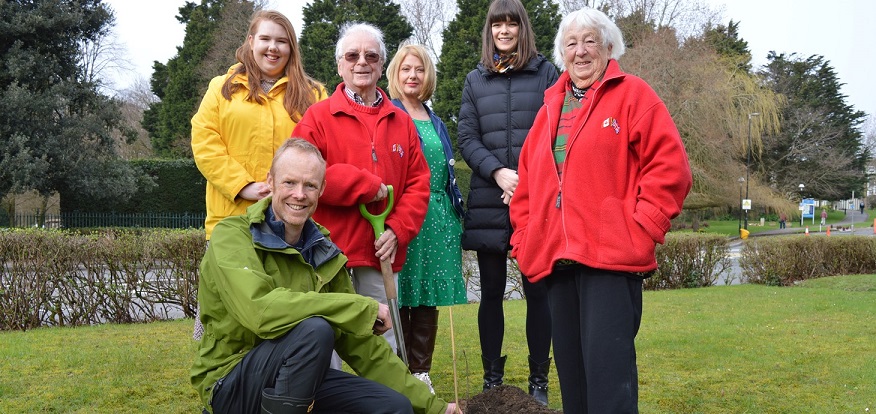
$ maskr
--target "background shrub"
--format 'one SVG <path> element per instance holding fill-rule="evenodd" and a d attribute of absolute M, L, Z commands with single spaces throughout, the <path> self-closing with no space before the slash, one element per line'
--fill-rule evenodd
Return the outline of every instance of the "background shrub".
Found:
<path fill-rule="evenodd" d="M 730 262 L 728 255 L 727 237 L 715 234 L 677 233 L 671 232 L 667 234 L 665 243 L 657 246 L 655 253 L 658 267 L 652 276 L 644 280 L 644 288 L 651 290 L 705 287 L 715 285 L 721 273 L 729 270 Z"/>
<path fill-rule="evenodd" d="M 153 213 L 192 213 L 201 214 L 205 213 L 205 198 L 206 181 L 192 159 L 141 159 L 130 161 L 132 167 L 148 176 L 152 180 L 142 180 L 138 184 L 138 190 L 127 202 L 121 203 L 104 204 L 94 203 L 91 199 L 68 196 L 61 199 L 61 213 L 78 212 Z"/>
<path fill-rule="evenodd" d="M 876 273 L 876 239 L 867 236 L 815 237 L 796 235 L 790 236 L 748 239 L 742 250 L 740 260 L 743 282 L 780 286 L 791 286 L 802 280 L 829 276 Z"/>
<path fill-rule="evenodd" d="M 146 229 L 128 230 L 110 229 L 92 233 L 37 229 L 0 230 L 0 330 L 26 330 L 41 326 L 87 325 L 107 322 L 124 323 L 190 317 L 195 314 L 198 267 L 205 248 L 204 230 L 184 230 Z"/>

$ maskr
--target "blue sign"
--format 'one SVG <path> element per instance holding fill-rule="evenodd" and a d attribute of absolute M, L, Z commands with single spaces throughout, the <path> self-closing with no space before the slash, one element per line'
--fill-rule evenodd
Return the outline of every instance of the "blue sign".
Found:
<path fill-rule="evenodd" d="M 802 213 L 802 218 L 814 218 L 815 212 L 816 203 L 814 199 L 803 199 L 800 206 Z"/>

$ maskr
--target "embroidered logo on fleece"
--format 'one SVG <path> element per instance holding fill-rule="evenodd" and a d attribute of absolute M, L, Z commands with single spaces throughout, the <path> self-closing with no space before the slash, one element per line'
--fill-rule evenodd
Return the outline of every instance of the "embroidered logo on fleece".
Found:
<path fill-rule="evenodd" d="M 620 131 L 620 127 L 616 119 L 612 117 L 607 117 L 603 122 L 603 128 L 605 128 L 611 126 L 614 130 L 617 135 Z"/>
<path fill-rule="evenodd" d="M 401 159 L 404 155 L 404 151 L 403 147 L 399 144 L 398 145 L 397 143 L 392 145 L 392 150 L 390 150 L 394 153 L 398 153 L 398 154 Z"/>

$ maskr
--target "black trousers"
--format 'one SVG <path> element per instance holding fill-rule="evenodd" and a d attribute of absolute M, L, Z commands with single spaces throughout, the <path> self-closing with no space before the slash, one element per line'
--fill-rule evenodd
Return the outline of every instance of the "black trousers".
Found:
<path fill-rule="evenodd" d="M 215 414 L 259 413 L 262 391 L 267 388 L 274 388 L 273 394 L 304 400 L 315 399 L 313 413 L 414 413 L 410 401 L 403 395 L 379 383 L 341 371 L 329 368 L 334 342 L 334 334 L 330 325 L 323 318 L 313 317 L 303 321 L 285 335 L 275 339 L 264 341 L 251 350 L 233 370 L 216 384 L 213 394 L 212 407 Z"/>
<path fill-rule="evenodd" d="M 545 279 L 547 287 L 552 318 L 554 355 L 560 386 L 564 414 L 638 413 L 638 386 L 635 345 L 634 341 L 640 326 L 642 311 L 642 278 L 629 273 L 608 271 L 581 266 L 572 267 L 555 271 Z"/>
<path fill-rule="evenodd" d="M 482 356 L 492 361 L 501 356 L 505 325 L 503 308 L 507 279 L 507 253 L 483 252 L 478 250 L 477 255 L 480 276 L 481 298 L 478 311 L 478 325 Z M 535 362 L 543 362 L 549 358 L 551 339 L 550 311 L 548 305 L 547 287 L 541 282 L 533 284 L 524 275 L 522 283 L 527 306 L 526 319 L 526 338 L 529 352 Z"/>

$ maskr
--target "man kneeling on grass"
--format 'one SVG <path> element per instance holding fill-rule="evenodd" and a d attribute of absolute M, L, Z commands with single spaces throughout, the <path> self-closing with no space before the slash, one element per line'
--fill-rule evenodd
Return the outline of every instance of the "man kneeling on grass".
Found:
<path fill-rule="evenodd" d="M 346 258 L 329 238 L 326 230 L 310 218 L 325 187 L 325 162 L 317 148 L 303 140 L 292 138 L 278 149 L 267 177 L 273 195 L 251 206 L 244 215 L 225 218 L 214 229 L 209 247 L 202 261 L 198 297 L 205 331 L 191 373 L 191 380 L 209 413 L 304 413 L 311 412 L 412 413 L 453 413 L 456 407 L 431 394 L 427 386 L 412 376 L 381 335 L 391 328 L 388 307 L 372 299 L 355 294 L 345 268 Z M 333 348 L 362 377 L 329 368 Z"/>

